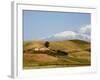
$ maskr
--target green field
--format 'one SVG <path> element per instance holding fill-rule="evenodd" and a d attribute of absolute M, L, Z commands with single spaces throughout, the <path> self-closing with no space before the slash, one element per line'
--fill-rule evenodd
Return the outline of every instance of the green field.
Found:
<path fill-rule="evenodd" d="M 86 66 L 90 66 L 91 64 L 91 47 L 89 42 L 87 42 L 80 40 L 65 40 L 61 41 L 49 41 L 49 47 L 47 48 L 46 47 L 44 44 L 45 44 L 45 41 L 24 41 L 23 44 L 23 68 L 25 69 L 29 69 L 44 68 L 51 68 L 66 67 L 71 67 Z M 46 49 L 47 49 L 49 50 L 41 50 L 37 51 L 33 50 L 36 48 L 41 49 L 41 48 Z"/>

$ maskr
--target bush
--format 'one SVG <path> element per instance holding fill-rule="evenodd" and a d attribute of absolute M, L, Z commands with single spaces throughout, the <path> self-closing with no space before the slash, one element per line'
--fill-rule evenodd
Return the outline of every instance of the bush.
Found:
<path fill-rule="evenodd" d="M 57 49 L 57 53 L 60 55 L 68 55 L 68 53 L 64 51 L 58 50 Z"/>
<path fill-rule="evenodd" d="M 49 42 L 47 40 L 44 45 L 45 45 L 46 48 L 50 47 L 49 46 Z"/>

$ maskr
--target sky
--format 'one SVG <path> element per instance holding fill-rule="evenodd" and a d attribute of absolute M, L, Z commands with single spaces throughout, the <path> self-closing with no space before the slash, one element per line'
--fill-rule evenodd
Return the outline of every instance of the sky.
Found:
<path fill-rule="evenodd" d="M 23 10 L 23 36 L 24 40 L 36 40 L 40 39 L 45 38 L 54 34 L 59 33 L 65 31 L 75 31 L 75 32 L 79 31 L 81 27 L 88 25 L 92 24 L 91 23 L 91 14 L 89 13 L 83 13 L 67 12 L 58 12 L 42 11 L 27 10 Z"/>

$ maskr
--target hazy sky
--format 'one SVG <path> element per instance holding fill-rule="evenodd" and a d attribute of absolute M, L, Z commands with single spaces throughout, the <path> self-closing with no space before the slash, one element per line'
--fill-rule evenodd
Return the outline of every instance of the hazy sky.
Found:
<path fill-rule="evenodd" d="M 69 12 L 71 13 L 65 12 L 67 13 L 61 12 L 53 12 L 39 11 L 23 10 L 23 32 L 24 40 L 28 40 L 39 39 L 46 37 L 47 37 L 56 33 L 62 32 L 65 31 L 78 31 L 80 27 L 91 24 L 91 15 L 88 13 L 77 13 Z"/>

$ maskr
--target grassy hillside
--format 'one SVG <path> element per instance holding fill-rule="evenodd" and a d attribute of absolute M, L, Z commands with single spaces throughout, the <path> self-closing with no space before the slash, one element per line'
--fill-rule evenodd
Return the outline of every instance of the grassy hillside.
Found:
<path fill-rule="evenodd" d="M 39 68 L 49 68 L 56 67 L 54 68 L 61 67 L 68 67 L 83 66 L 89 66 L 91 63 L 91 53 L 90 44 L 91 43 L 80 40 L 66 40 L 62 41 L 53 41 L 49 42 L 49 46 L 48 49 L 50 50 L 46 51 L 43 52 L 39 51 L 36 52 L 31 49 L 38 48 L 45 48 L 45 44 L 44 46 L 45 41 L 32 41 L 24 42 L 23 45 L 24 49 L 23 50 L 23 63 L 24 63 L 23 65 L 24 69 Z"/>

